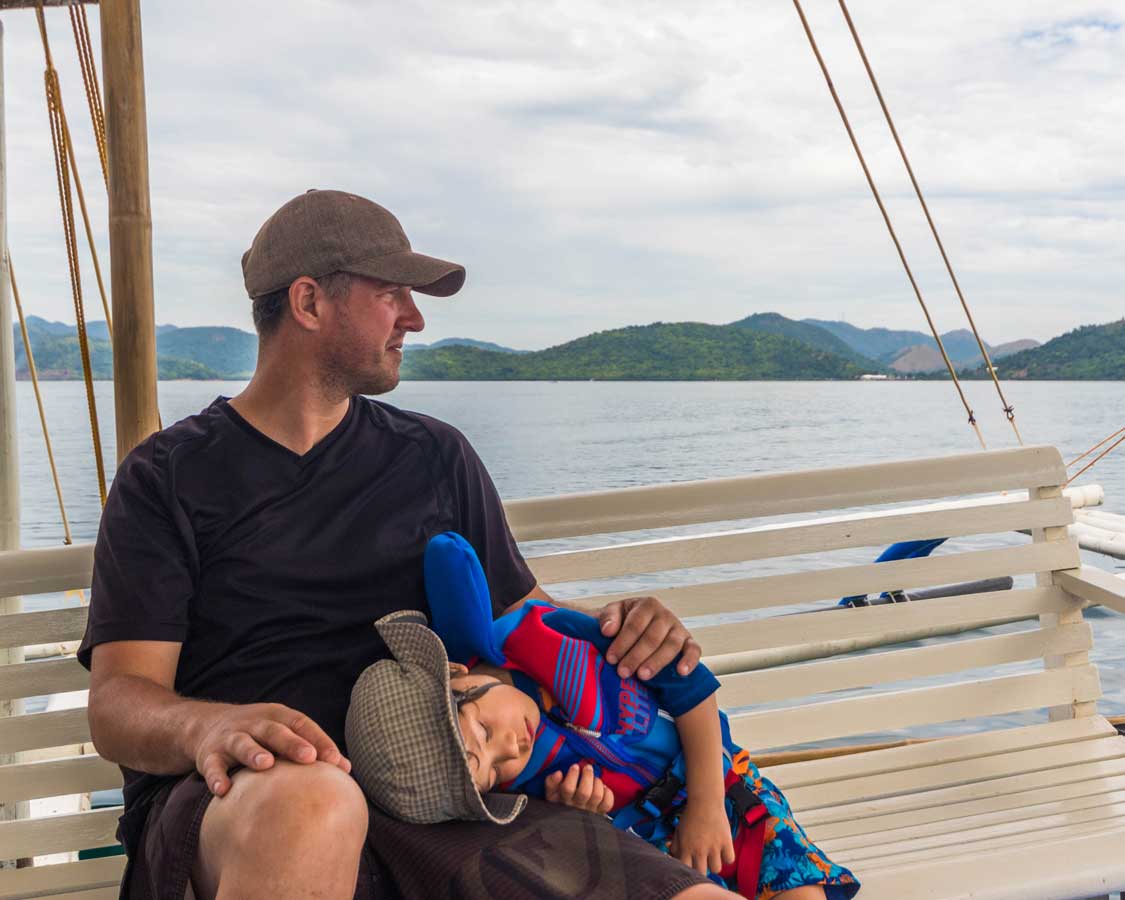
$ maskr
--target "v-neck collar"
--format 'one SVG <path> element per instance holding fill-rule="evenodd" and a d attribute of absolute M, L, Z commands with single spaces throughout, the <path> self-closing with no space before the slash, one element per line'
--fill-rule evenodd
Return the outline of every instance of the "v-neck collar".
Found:
<path fill-rule="evenodd" d="M 256 441 L 284 455 L 299 468 L 303 468 L 323 454 L 338 438 L 346 429 L 353 418 L 358 406 L 357 397 L 353 396 L 349 398 L 349 406 L 341 420 L 323 437 L 307 451 L 303 454 L 299 454 L 265 434 L 250 423 L 230 404 L 228 397 L 221 396 L 215 401 L 218 408 L 238 427 Z"/>

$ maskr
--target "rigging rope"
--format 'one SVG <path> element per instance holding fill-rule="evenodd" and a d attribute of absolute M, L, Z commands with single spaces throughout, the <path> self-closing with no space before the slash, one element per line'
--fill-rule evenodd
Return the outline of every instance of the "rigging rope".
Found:
<path fill-rule="evenodd" d="M 77 182 L 77 169 L 71 148 L 56 71 L 51 60 L 42 5 L 36 9 L 46 57 L 46 68 L 44 76 L 60 206 L 62 214 L 80 353 L 82 361 L 97 473 L 100 500 L 103 508 L 106 500 L 106 480 L 94 390 L 82 292 L 68 160 L 72 166 Z M 87 218 L 87 232 L 92 242 Z M 82 196 L 80 185 L 78 189 L 80 201 Z"/>
<path fill-rule="evenodd" d="M 954 287 L 1002 404 L 1003 410 L 1014 431 L 1020 446 L 1023 441 L 1016 423 L 1014 408 L 1005 397 L 987 348 L 979 333 L 954 271 L 909 160 L 847 7 L 845 0 L 838 1 L 899 152 Z"/>
<path fill-rule="evenodd" d="M 96 143 L 104 181 L 108 191 L 108 170 L 105 119 L 96 67 L 94 62 L 92 46 L 85 7 L 81 4 L 74 4 L 69 7 L 70 17 Z"/>
<path fill-rule="evenodd" d="M 1068 478 L 1064 485 L 1065 486 L 1071 483 L 1119 446 L 1125 443 L 1125 433 L 1120 438 L 1076 473 Z M 1118 434 L 1122 433 L 1119 430 Z"/>
<path fill-rule="evenodd" d="M 1066 463 L 1066 467 L 1069 468 L 1105 444 L 1119 435 L 1125 433 L 1125 427 L 1122 427 L 1097 443 L 1083 453 Z"/>
<path fill-rule="evenodd" d="M 909 280 L 966 412 L 969 424 L 973 429 L 982 448 L 987 449 L 974 413 L 968 402 L 956 373 L 906 258 L 885 206 L 874 181 L 814 37 L 799 0 L 793 0 L 805 32 L 868 183 Z"/>
<path fill-rule="evenodd" d="M 36 9 L 45 57 L 46 70 L 53 73 L 59 114 L 67 151 L 66 159 L 72 172 L 83 220 L 84 227 L 105 316 L 110 343 L 112 343 L 112 319 L 88 212 L 69 128 L 62 102 L 61 91 L 58 87 L 58 76 L 53 64 L 53 58 L 50 50 L 42 1 Z"/>
<path fill-rule="evenodd" d="M 17 312 L 29 371 L 36 400 L 49 463 L 64 529 L 64 543 L 69 546 L 73 541 L 63 499 L 62 492 L 40 390 L 37 369 L 35 364 L 21 300 L 9 248 L 8 253 L 10 283 Z"/>

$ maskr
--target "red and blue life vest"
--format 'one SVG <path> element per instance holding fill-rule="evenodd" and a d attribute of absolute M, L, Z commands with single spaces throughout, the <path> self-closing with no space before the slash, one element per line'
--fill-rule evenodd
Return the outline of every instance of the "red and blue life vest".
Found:
<path fill-rule="evenodd" d="M 425 580 L 432 625 L 444 642 L 450 660 L 470 665 L 479 659 L 512 672 L 513 682 L 539 704 L 542 713 L 530 760 L 520 775 L 500 788 L 544 797 L 546 776 L 576 764 L 589 764 L 615 795 L 611 816 L 616 826 L 629 829 L 650 842 L 664 847 L 672 829 L 674 811 L 684 801 L 684 764 L 681 743 L 672 717 L 686 713 L 718 689 L 718 680 L 701 664 L 688 677 L 677 674 L 674 662 L 644 683 L 633 677 L 621 678 L 603 656 L 612 640 L 601 634 L 597 619 L 582 613 L 533 600 L 494 620 L 487 583 L 473 548 L 459 535 L 448 533 L 432 538 L 425 554 Z M 728 800 L 737 846 L 746 846 L 737 865 L 738 882 L 756 885 L 764 828 L 763 808 L 743 782 L 750 759 L 731 740 L 727 718 L 720 712 Z"/>

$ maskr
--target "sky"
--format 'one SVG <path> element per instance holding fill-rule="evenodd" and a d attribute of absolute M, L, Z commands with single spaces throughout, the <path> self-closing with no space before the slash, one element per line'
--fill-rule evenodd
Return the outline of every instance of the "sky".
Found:
<path fill-rule="evenodd" d="M 742 2 L 508 2 L 239 2 L 144 0 L 143 13 L 157 322 L 253 328 L 238 261 L 263 220 L 284 201 L 309 188 L 340 188 L 369 197 L 396 212 L 417 250 L 461 262 L 469 271 L 465 289 L 453 299 L 421 298 L 428 325 L 418 343 L 458 335 L 534 350 L 600 330 L 657 321 L 729 322 L 759 311 L 921 331 L 926 325 L 789 0 Z M 851 12 L 982 334 L 992 344 L 1027 337 L 1044 340 L 1079 325 L 1119 319 L 1125 310 L 1125 4 L 1071 0 L 951 0 L 851 0 Z M 27 313 L 74 322 L 43 92 L 43 54 L 32 10 L 3 13 L 9 245 Z M 962 313 L 835 0 L 805 0 L 803 4 L 939 331 L 965 327 Z M 106 205 L 67 14 L 48 10 L 49 29 L 107 285 Z M 89 252 L 82 243 L 87 318 L 102 318 Z M 96 43 L 98 7 L 88 7 Z"/>

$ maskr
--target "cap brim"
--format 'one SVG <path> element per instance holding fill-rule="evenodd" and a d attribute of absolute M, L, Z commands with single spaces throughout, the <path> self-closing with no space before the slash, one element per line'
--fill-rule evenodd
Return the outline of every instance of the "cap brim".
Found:
<path fill-rule="evenodd" d="M 349 265 L 348 271 L 385 281 L 408 286 L 421 293 L 442 297 L 450 296 L 458 292 L 464 284 L 466 275 L 464 267 L 458 264 L 411 251 L 405 250 Z"/>

